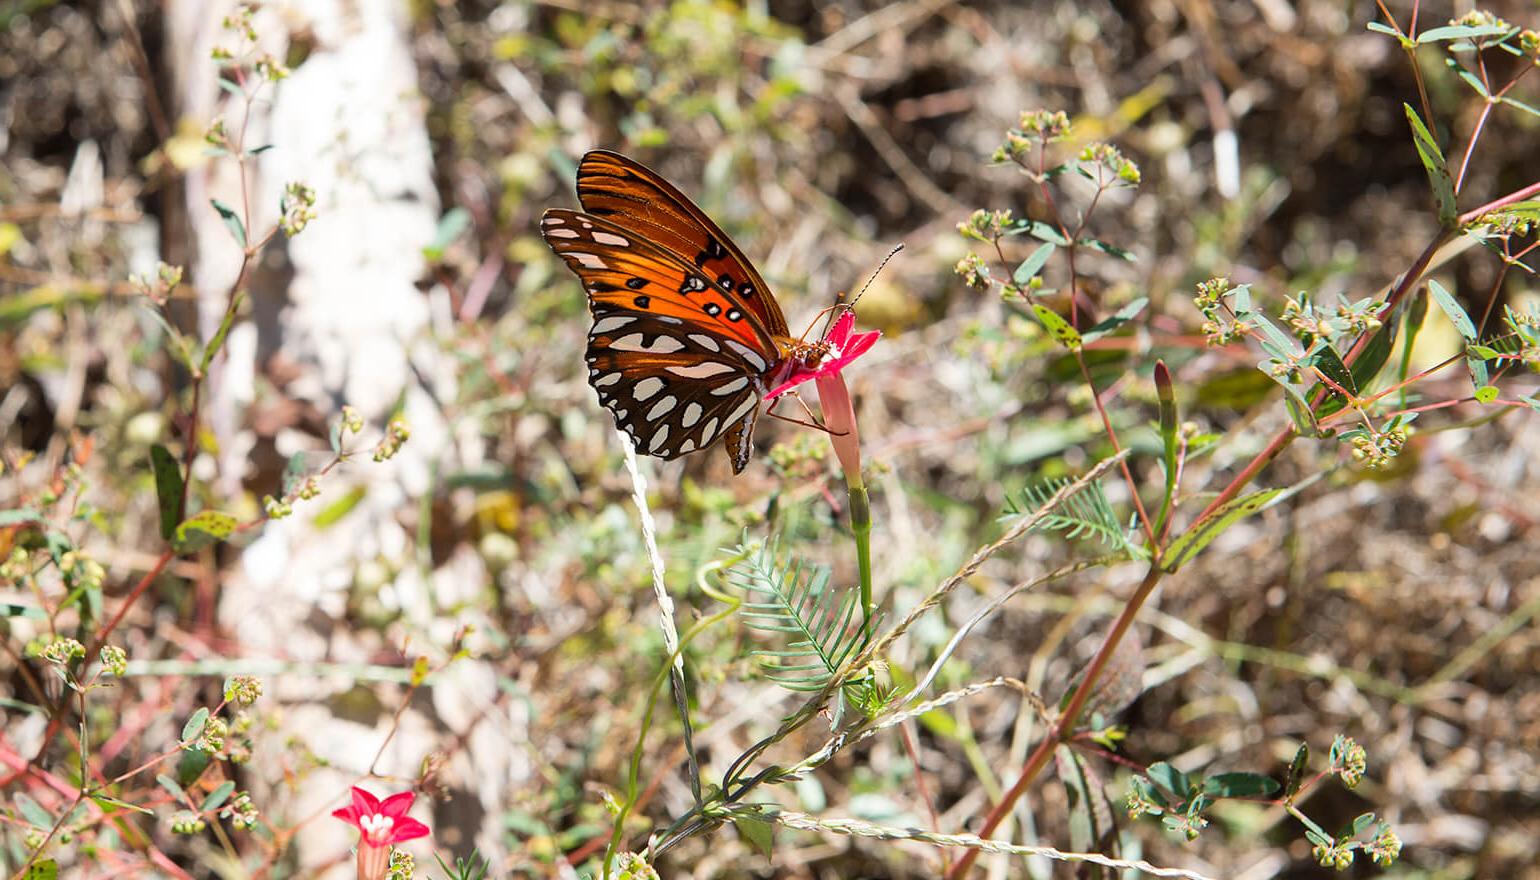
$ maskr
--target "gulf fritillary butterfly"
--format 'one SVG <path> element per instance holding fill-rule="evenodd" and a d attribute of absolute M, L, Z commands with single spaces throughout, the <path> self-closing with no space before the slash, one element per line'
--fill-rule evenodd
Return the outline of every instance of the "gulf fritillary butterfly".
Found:
<path fill-rule="evenodd" d="M 828 350 L 827 343 L 808 343 L 789 337 L 785 319 L 767 284 L 740 250 L 698 206 L 655 172 L 619 153 L 595 149 L 582 157 L 577 174 L 577 192 L 583 211 L 548 209 L 540 221 L 543 238 L 584 284 L 593 318 L 586 353 L 590 384 L 639 452 L 669 460 L 710 446 L 723 436 L 735 475 L 750 461 L 752 430 L 764 395 L 795 368 L 816 368 Z"/>

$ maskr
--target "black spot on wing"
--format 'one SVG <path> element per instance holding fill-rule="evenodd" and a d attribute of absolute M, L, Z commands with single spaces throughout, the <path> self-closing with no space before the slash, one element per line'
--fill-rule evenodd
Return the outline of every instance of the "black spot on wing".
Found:
<path fill-rule="evenodd" d="M 634 277 L 629 279 L 625 282 L 627 287 L 633 290 L 639 290 L 647 284 L 646 279 L 638 277 Z"/>
<path fill-rule="evenodd" d="M 638 309 L 647 309 L 650 304 L 650 297 L 643 295 L 634 298 L 634 303 Z"/>

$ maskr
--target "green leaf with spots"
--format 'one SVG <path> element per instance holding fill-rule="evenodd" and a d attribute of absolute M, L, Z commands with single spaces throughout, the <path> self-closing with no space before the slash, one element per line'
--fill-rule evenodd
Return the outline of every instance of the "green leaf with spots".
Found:
<path fill-rule="evenodd" d="M 173 549 L 181 555 L 196 552 L 228 538 L 238 526 L 238 520 L 232 515 L 216 511 L 203 511 L 184 521 L 176 527 L 172 542 Z"/>
<path fill-rule="evenodd" d="M 1458 216 L 1453 178 L 1450 173 L 1445 159 L 1436 141 L 1413 108 L 1408 104 L 1404 104 L 1404 109 L 1413 133 L 1415 147 L 1424 166 L 1434 193 L 1440 223 L 1446 228 L 1452 228 L 1457 224 Z"/>
<path fill-rule="evenodd" d="M 1228 528 L 1263 509 L 1285 490 L 1276 488 L 1256 491 L 1231 500 L 1198 521 L 1169 545 L 1162 559 L 1162 567 L 1168 572 L 1175 572 L 1179 567 L 1192 559 Z"/>
<path fill-rule="evenodd" d="M 1035 316 L 1048 332 L 1052 336 L 1071 351 L 1079 351 L 1082 346 L 1082 337 L 1067 321 L 1051 309 L 1039 304 L 1033 304 L 1032 309 Z"/>

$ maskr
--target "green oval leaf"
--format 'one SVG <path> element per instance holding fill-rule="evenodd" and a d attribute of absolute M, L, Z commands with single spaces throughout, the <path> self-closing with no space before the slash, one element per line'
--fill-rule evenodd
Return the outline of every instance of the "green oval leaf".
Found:
<path fill-rule="evenodd" d="M 1254 492 L 1231 500 L 1191 526 L 1187 531 L 1170 543 L 1163 557 L 1162 566 L 1168 572 L 1173 572 L 1193 558 L 1228 528 L 1263 509 L 1285 490 L 1274 488 Z"/>
<path fill-rule="evenodd" d="M 1082 339 L 1079 333 L 1064 319 L 1051 309 L 1039 304 L 1033 304 L 1032 309 L 1039 321 L 1049 333 L 1053 337 L 1072 351 L 1079 351 L 1082 345 Z"/>
<path fill-rule="evenodd" d="M 1461 335 L 1468 342 L 1476 342 L 1478 338 L 1474 323 L 1464 309 L 1447 289 L 1435 279 L 1428 279 L 1427 286 L 1430 296 L 1445 314 Z"/>
<path fill-rule="evenodd" d="M 201 735 L 205 728 L 210 715 L 208 708 L 202 706 L 192 714 L 184 725 L 181 734 L 181 741 L 186 742 L 191 741 Z"/>
<path fill-rule="evenodd" d="M 1486 385 L 1476 389 L 1474 396 L 1476 401 L 1483 404 L 1487 404 L 1496 400 L 1499 395 L 1499 390 L 1496 386 Z"/>
<path fill-rule="evenodd" d="M 211 199 L 211 205 L 219 214 L 231 232 L 232 236 L 241 248 L 246 249 L 248 242 L 245 228 L 241 219 L 234 209 L 217 199 Z"/>
<path fill-rule="evenodd" d="M 1452 228 L 1457 224 L 1458 214 L 1453 180 L 1444 157 L 1436 141 L 1411 105 L 1404 104 L 1404 110 L 1413 132 L 1414 144 L 1425 169 L 1434 193 L 1440 223 L 1447 228 Z"/>
<path fill-rule="evenodd" d="M 183 481 L 179 467 L 173 455 L 164 445 L 154 444 L 150 451 L 152 470 L 155 479 L 160 521 L 161 538 L 168 540 L 172 538 L 176 529 L 178 512 L 183 490 Z"/>
<path fill-rule="evenodd" d="M 1279 790 L 1280 786 L 1275 780 L 1262 774 L 1246 772 L 1228 772 L 1207 777 L 1203 782 L 1202 788 L 1205 793 L 1217 797 L 1243 798 L 1267 796 Z"/>
<path fill-rule="evenodd" d="M 232 534 L 238 524 L 238 520 L 232 515 L 216 511 L 203 511 L 184 521 L 176 527 L 172 542 L 173 549 L 182 554 L 193 553 L 226 539 Z"/>
<path fill-rule="evenodd" d="M 200 807 L 200 812 L 208 812 L 219 808 L 235 790 L 235 782 L 226 780 L 205 798 Z"/>

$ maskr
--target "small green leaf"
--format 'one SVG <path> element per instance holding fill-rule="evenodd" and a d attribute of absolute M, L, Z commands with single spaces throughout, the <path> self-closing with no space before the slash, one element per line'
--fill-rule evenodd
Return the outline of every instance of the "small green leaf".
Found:
<path fill-rule="evenodd" d="M 181 752 L 177 762 L 176 773 L 177 780 L 184 787 L 193 785 L 201 776 L 211 762 L 213 756 L 208 752 L 198 749 L 190 749 Z"/>
<path fill-rule="evenodd" d="M 172 357 L 189 371 L 193 372 L 193 361 L 190 347 L 185 337 L 180 331 L 170 324 L 166 318 L 159 310 L 150 309 L 146 311 L 154 321 L 160 325 L 167 339 L 167 348 Z"/>
<path fill-rule="evenodd" d="M 21 617 L 40 620 L 47 620 L 47 613 L 40 607 L 10 603 L 0 603 L 0 617 Z"/>
<path fill-rule="evenodd" d="M 1420 45 L 1444 41 L 1506 35 L 1512 28 L 1500 25 L 1450 25 L 1430 29 L 1419 34 L 1416 41 Z"/>
<path fill-rule="evenodd" d="M 206 372 L 210 363 L 223 346 L 227 336 L 237 316 L 244 297 L 244 292 L 237 292 L 214 335 L 206 347 L 201 358 L 200 372 Z"/>
<path fill-rule="evenodd" d="M 1040 304 L 1033 304 L 1032 309 L 1039 321 L 1049 333 L 1053 337 L 1072 351 L 1079 351 L 1082 346 L 1082 340 L 1080 334 L 1064 319 L 1051 309 Z"/>
<path fill-rule="evenodd" d="M 1193 793 L 1193 785 L 1188 775 L 1165 762 L 1158 762 L 1147 767 L 1146 775 L 1153 781 L 1168 791 L 1176 795 L 1180 800 L 1184 801 Z"/>
<path fill-rule="evenodd" d="M 265 144 L 251 149 L 247 151 L 247 156 L 256 156 L 273 148 L 277 145 L 271 144 Z"/>
<path fill-rule="evenodd" d="M 1520 400 L 1528 405 L 1537 411 L 1540 411 L 1540 399 L 1528 396 L 1520 396 Z"/>
<path fill-rule="evenodd" d="M 127 810 L 153 816 L 153 810 L 106 795 L 100 794 L 93 794 L 89 797 L 101 807 Z"/>
<path fill-rule="evenodd" d="M 739 815 L 734 818 L 733 822 L 740 835 L 757 851 L 768 859 L 773 853 L 773 843 L 774 829 L 771 823 L 760 818 L 743 815 Z"/>
<path fill-rule="evenodd" d="M 44 522 L 44 517 L 39 511 L 29 508 L 21 508 L 17 509 L 0 510 L 0 527 L 5 527 L 35 522 L 39 523 Z"/>
<path fill-rule="evenodd" d="M 1114 830 L 1113 816 L 1105 794 L 1105 788 L 1089 763 L 1075 749 L 1060 744 L 1055 750 L 1057 774 L 1064 787 L 1068 805 L 1071 848 L 1081 851 L 1097 849 L 1105 837 Z"/>
<path fill-rule="evenodd" d="M 1164 555 L 1162 566 L 1168 572 L 1173 572 L 1195 556 L 1232 525 L 1264 509 L 1285 490 L 1275 488 L 1256 491 L 1229 501 L 1194 524 L 1183 534 L 1171 542 Z"/>
<path fill-rule="evenodd" d="M 203 733 L 210 716 L 210 710 L 205 707 L 201 707 L 192 714 L 184 725 L 181 734 L 181 741 L 186 742 L 192 741 Z"/>
<path fill-rule="evenodd" d="M 244 250 L 247 246 L 247 237 L 244 225 L 236 211 L 218 199 L 211 199 L 211 204 L 221 217 L 239 246 Z"/>
<path fill-rule="evenodd" d="M 327 504 L 315 516 L 313 522 L 316 528 L 325 528 L 339 521 L 354 509 L 367 496 L 367 488 L 363 485 L 357 485 L 350 488 L 346 493 Z"/>
<path fill-rule="evenodd" d="M 162 774 L 156 776 L 156 781 L 178 801 L 182 801 L 186 799 L 186 793 L 182 786 L 175 780 L 168 776 Z"/>
<path fill-rule="evenodd" d="M 1444 286 L 1434 279 L 1428 279 L 1427 286 L 1430 296 L 1446 315 L 1464 339 L 1468 342 L 1475 342 L 1478 338 L 1476 329 L 1472 320 L 1456 299 Z"/>
<path fill-rule="evenodd" d="M 17 792 L 14 797 L 13 802 L 21 815 L 27 822 L 36 827 L 44 829 L 52 828 L 56 818 L 28 795 Z"/>
<path fill-rule="evenodd" d="M 1279 790 L 1280 786 L 1276 781 L 1262 774 L 1246 772 L 1230 772 L 1209 776 L 1203 781 L 1202 790 L 1206 793 L 1215 797 L 1246 798 L 1267 796 Z"/>
<path fill-rule="evenodd" d="M 205 798 L 200 807 L 200 812 L 208 812 L 219 808 L 235 790 L 235 782 L 227 780 L 215 789 Z"/>
<path fill-rule="evenodd" d="M 1356 382 L 1351 372 L 1331 345 L 1323 341 L 1316 351 L 1308 358 L 1309 362 L 1334 383 L 1351 395 L 1355 395 L 1359 392 Z M 1335 394 L 1337 389 L 1332 389 Z"/>
<path fill-rule="evenodd" d="M 1159 429 L 1162 440 L 1163 452 L 1163 463 L 1167 478 L 1166 494 L 1168 501 L 1174 490 L 1179 442 L 1179 421 L 1173 383 L 1168 369 L 1162 360 L 1157 360 L 1153 373 L 1154 382 L 1156 386 L 1159 409 Z"/>
<path fill-rule="evenodd" d="M 58 866 L 56 860 L 49 858 L 35 861 L 27 870 L 23 876 L 24 880 L 58 880 Z"/>
<path fill-rule="evenodd" d="M 1082 341 L 1088 343 L 1105 336 L 1137 317 L 1148 304 L 1148 297 L 1139 297 L 1118 310 L 1115 314 L 1095 325 L 1082 334 Z"/>
<path fill-rule="evenodd" d="M 471 216 L 464 208 L 455 207 L 443 215 L 438 222 L 433 241 L 423 249 L 424 256 L 430 261 L 435 262 L 442 259 L 444 253 L 452 242 L 460 236 L 470 224 Z"/>
<path fill-rule="evenodd" d="M 1456 224 L 1458 216 L 1453 180 L 1438 144 L 1410 104 L 1404 104 L 1404 110 L 1413 131 L 1414 144 L 1430 181 L 1436 201 L 1440 223 L 1447 228 L 1453 228 Z"/>
<path fill-rule="evenodd" d="M 1369 30 L 1375 32 L 1400 38 L 1403 37 L 1401 33 L 1393 28 L 1381 22 L 1370 22 L 1365 26 Z"/>
<path fill-rule="evenodd" d="M 1095 238 L 1087 238 L 1078 240 L 1078 244 L 1117 258 L 1130 262 L 1137 262 L 1137 256 L 1131 252 Z"/>
<path fill-rule="evenodd" d="M 1028 231 L 1031 236 L 1040 240 L 1059 246 L 1067 246 L 1071 243 L 1058 228 L 1039 221 L 1031 221 Z"/>
<path fill-rule="evenodd" d="M 1307 743 L 1302 742 L 1297 750 L 1290 764 L 1284 788 L 1284 797 L 1291 798 L 1297 794 L 1303 782 L 1309 756 L 1309 748 Z"/>
<path fill-rule="evenodd" d="M 1504 104 L 1512 107 L 1523 112 L 1536 117 L 1540 117 L 1540 110 L 1528 104 L 1513 98 L 1506 96 L 1502 96 L 1499 100 Z"/>
<path fill-rule="evenodd" d="M 1468 353 L 1486 360 L 1494 360 L 1502 356 L 1497 350 L 1485 345 L 1476 344 L 1472 344 L 1467 347 Z"/>
<path fill-rule="evenodd" d="M 1376 822 L 1376 815 L 1372 812 L 1358 815 L 1353 821 L 1351 834 L 1354 836 L 1360 835 Z"/>
<path fill-rule="evenodd" d="M 1360 390 L 1367 389 L 1383 368 L 1394 348 L 1396 337 L 1397 321 L 1389 317 L 1381 326 L 1365 346 L 1350 366 L 1354 387 Z"/>
<path fill-rule="evenodd" d="M 180 554 L 188 554 L 198 551 L 228 538 L 239 524 L 237 519 L 232 515 L 216 511 L 203 511 L 184 521 L 176 527 L 172 542 L 173 549 Z"/>
<path fill-rule="evenodd" d="M 1013 273 L 1013 281 L 1018 285 L 1025 285 L 1040 272 L 1057 248 L 1053 243 L 1045 243 L 1037 248 L 1029 257 L 1019 264 Z"/>
<path fill-rule="evenodd" d="M 150 453 L 152 469 L 155 479 L 160 521 L 161 538 L 168 540 L 172 538 L 176 528 L 179 507 L 183 491 L 183 479 L 178 465 L 174 457 L 166 447 L 160 444 L 156 444 L 151 447 Z"/>
<path fill-rule="evenodd" d="M 1476 389 L 1474 396 L 1476 401 L 1483 404 L 1489 404 L 1498 398 L 1500 391 L 1496 386 L 1486 385 Z"/>

